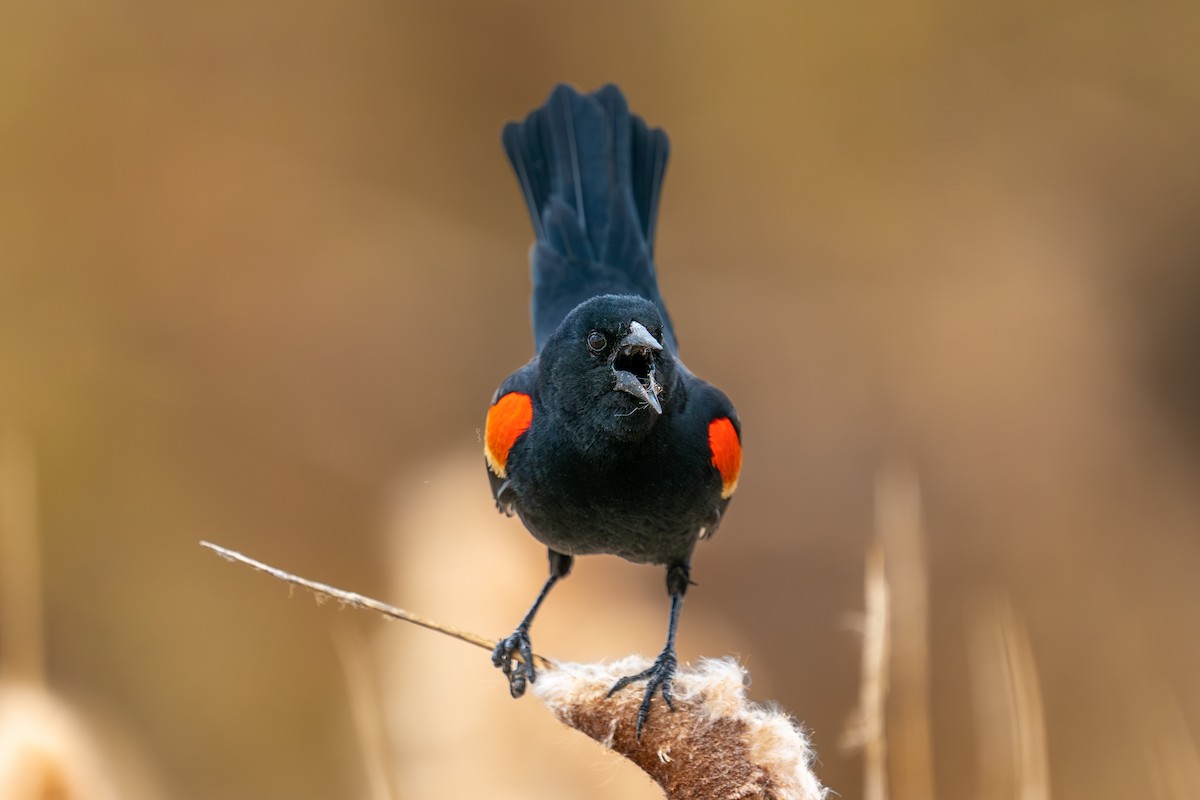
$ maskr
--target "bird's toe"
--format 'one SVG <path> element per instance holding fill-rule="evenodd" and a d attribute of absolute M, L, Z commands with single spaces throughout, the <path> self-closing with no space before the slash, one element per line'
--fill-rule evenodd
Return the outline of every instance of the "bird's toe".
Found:
<path fill-rule="evenodd" d="M 649 715 L 654 695 L 659 692 L 671 712 L 675 711 L 672 684 L 677 665 L 675 654 L 669 651 L 664 651 L 649 668 L 635 675 L 623 677 L 615 683 L 608 693 L 609 697 L 632 683 L 646 680 L 647 684 L 643 699 L 638 710 L 636 725 L 637 738 L 640 740 L 645 723 Z"/>
<path fill-rule="evenodd" d="M 528 631 L 519 627 L 508 637 L 498 642 L 493 651 L 492 657 L 493 665 L 501 669 L 508 681 L 512 697 L 517 698 L 523 695 L 528 684 L 535 681 L 536 675 L 533 665 L 532 648 Z"/>

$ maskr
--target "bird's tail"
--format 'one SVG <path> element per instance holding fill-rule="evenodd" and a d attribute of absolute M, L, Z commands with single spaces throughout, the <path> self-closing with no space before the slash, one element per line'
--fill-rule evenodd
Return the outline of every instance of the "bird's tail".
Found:
<path fill-rule="evenodd" d="M 502 134 L 504 146 L 522 187 L 537 239 L 533 258 L 535 335 L 539 345 L 574 305 L 598 293 L 629 293 L 644 296 L 662 306 L 653 265 L 656 218 L 670 148 L 666 134 L 630 112 L 622 91 L 612 84 L 586 95 L 564 84 L 555 88 L 543 106 L 531 112 L 524 121 L 507 124 Z"/>
<path fill-rule="evenodd" d="M 629 233 L 621 227 L 633 222 L 638 240 L 652 253 L 658 204 L 669 152 L 668 139 L 662 130 L 648 127 L 640 117 L 630 113 L 621 90 L 610 83 L 592 94 L 582 94 L 566 84 L 557 86 L 542 107 L 532 112 L 523 122 L 508 123 L 503 132 L 503 144 L 522 186 L 537 238 L 565 254 L 602 262 L 619 251 Z"/>

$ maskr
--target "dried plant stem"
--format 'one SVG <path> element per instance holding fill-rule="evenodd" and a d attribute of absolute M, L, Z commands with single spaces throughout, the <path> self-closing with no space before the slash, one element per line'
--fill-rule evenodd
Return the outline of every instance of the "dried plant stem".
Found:
<path fill-rule="evenodd" d="M 880 470 L 876 491 L 877 536 L 882 547 L 891 607 L 889 630 L 891 646 L 890 671 L 891 694 L 888 718 L 889 780 L 891 792 L 895 797 L 933 799 L 935 795 L 931 720 L 928 615 L 928 591 L 919 482 L 914 471 L 906 465 L 894 465 Z"/>
<path fill-rule="evenodd" d="M 42 560 L 39 526 L 36 458 L 31 444 L 13 428 L 0 434 L 0 669 L 0 797 L 5 800 L 59 798 L 98 800 L 130 796 L 129 787 L 116 785 L 100 739 L 94 737 L 75 710 L 47 687 L 45 667 Z"/>
<path fill-rule="evenodd" d="M 329 585 L 301 577 L 264 563 L 227 548 L 205 541 L 199 543 L 227 560 L 240 563 L 292 585 L 302 587 L 318 595 L 334 599 L 343 605 L 377 612 L 389 618 L 408 622 L 490 651 L 495 648 L 496 641 L 476 634 L 444 625 L 375 599 L 356 593 L 336 588 Z M 551 659 L 534 654 L 534 666 L 540 669 L 550 668 L 554 665 Z"/>
<path fill-rule="evenodd" d="M 391 773 L 387 767 L 387 740 L 379 695 L 368 652 L 367 644 L 360 630 L 351 625 L 337 625 L 333 627 L 333 639 L 345 679 L 353 719 L 362 755 L 371 800 L 395 800 L 399 795 L 391 781 Z"/>
<path fill-rule="evenodd" d="M 1160 675 L 1152 675 L 1138 692 L 1139 700 L 1135 707 L 1135 723 L 1140 732 L 1140 741 L 1147 761 L 1149 784 L 1152 789 L 1149 795 L 1157 800 L 1193 800 L 1200 796 L 1200 746 L 1190 730 L 1186 713 L 1167 679 Z"/>
<path fill-rule="evenodd" d="M 1031 644 L 1023 622 L 1008 596 L 998 593 L 987 601 L 980 603 L 970 625 L 975 702 L 980 741 L 981 763 L 985 768 L 982 783 L 985 797 L 1047 800 L 1051 795 L 1043 703 Z"/>
<path fill-rule="evenodd" d="M 882 545 L 877 541 L 872 543 L 867 552 L 865 580 L 865 612 L 862 622 L 863 648 L 859 703 L 843 741 L 843 747 L 861 748 L 863 754 L 864 800 L 886 800 L 888 796 L 887 766 L 886 705 L 888 689 L 890 650 L 890 597 Z"/>
<path fill-rule="evenodd" d="M 34 457 L 28 444 L 13 431 L 8 430 L 0 443 L 0 629 L 4 634 L 0 639 L 0 659 L 7 677 L 40 686 L 44 681 L 44 661 L 41 571 L 41 561 L 38 535 L 36 471 Z"/>

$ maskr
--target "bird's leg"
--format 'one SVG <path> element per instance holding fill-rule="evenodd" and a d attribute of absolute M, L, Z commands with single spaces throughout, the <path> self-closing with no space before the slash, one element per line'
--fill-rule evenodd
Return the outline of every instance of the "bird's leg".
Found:
<path fill-rule="evenodd" d="M 501 669 L 508 680 L 512 697 L 517 698 L 523 695 L 527 684 L 535 681 L 536 675 L 533 665 L 533 657 L 529 633 L 529 628 L 536 613 L 552 587 L 562 578 L 566 577 L 573 565 L 573 557 L 549 550 L 550 574 L 530 609 L 511 635 L 497 643 L 492 656 L 493 664 Z"/>
<path fill-rule="evenodd" d="M 675 649 L 675 638 L 684 595 L 689 584 L 689 567 L 685 564 L 676 564 L 667 569 L 667 588 L 671 601 L 670 616 L 666 643 L 662 651 L 649 668 L 638 674 L 621 678 L 609 691 L 608 697 L 632 683 L 643 680 L 647 681 L 646 691 L 638 712 L 636 724 L 637 737 L 640 741 L 642 729 L 649 713 L 652 699 L 656 691 L 660 691 L 667 706 L 674 712 L 671 684 L 677 665 Z"/>

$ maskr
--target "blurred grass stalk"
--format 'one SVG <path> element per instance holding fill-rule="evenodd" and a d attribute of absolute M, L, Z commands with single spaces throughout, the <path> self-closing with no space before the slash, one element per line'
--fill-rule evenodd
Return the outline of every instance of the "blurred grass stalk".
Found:
<path fill-rule="evenodd" d="M 1050 786 L 1043 702 L 1032 648 L 1025 625 L 1007 595 L 999 592 L 979 605 L 968 621 L 968 641 L 978 736 L 981 797 L 985 799 L 1050 800 Z"/>
<path fill-rule="evenodd" d="M 888 761 L 873 768 L 887 771 L 886 784 L 883 776 L 868 778 L 868 785 L 890 786 L 895 797 L 932 799 L 935 795 L 931 722 L 927 579 L 918 481 L 913 469 L 902 465 L 889 465 L 880 470 L 876 484 L 876 528 L 882 563 L 868 579 L 883 586 L 871 590 L 890 599 L 883 607 L 888 646 L 879 657 L 891 660 L 873 668 L 890 678 L 891 700 L 884 706 L 885 693 L 878 698 L 880 709 L 879 737 L 888 739 Z M 886 791 L 878 796 L 880 800 L 887 796 Z"/>
<path fill-rule="evenodd" d="M 1139 717 L 1135 721 L 1141 729 L 1140 738 L 1147 764 L 1153 796 L 1162 800 L 1192 800 L 1200 796 L 1200 749 L 1189 727 L 1187 717 L 1178 698 L 1163 679 L 1143 689 L 1138 707 Z"/>
<path fill-rule="evenodd" d="M 862 675 L 860 683 L 859 704 L 852 716 L 842 740 L 844 749 L 862 749 L 864 777 L 863 800 L 886 800 L 888 793 L 886 759 L 885 707 L 888 691 L 888 668 L 890 657 L 890 600 L 887 580 L 884 570 L 884 555 L 880 542 L 874 541 L 868 548 L 866 566 L 865 591 L 865 612 L 861 620 L 861 632 L 863 636 Z"/>
<path fill-rule="evenodd" d="M 370 800 L 397 800 L 399 793 L 394 786 L 388 760 L 389 746 L 383 717 L 381 696 L 366 642 L 360 629 L 349 624 L 339 624 L 331 628 L 334 644 L 344 677 L 355 729 L 361 751 Z"/>
<path fill-rule="evenodd" d="M 11 428 L 0 438 L 0 799 L 9 800 L 106 800 L 117 797 L 92 738 L 72 708 L 46 689 L 41 566 L 37 512 L 38 505 L 35 462 L 31 447 Z"/>
<path fill-rule="evenodd" d="M 44 684 L 43 604 L 41 580 L 41 562 L 38 538 L 36 469 L 29 445 L 13 429 L 7 429 L 0 440 L 0 668 L 5 679 L 40 686 Z"/>
<path fill-rule="evenodd" d="M 867 551 L 865 579 L 865 611 L 861 628 L 864 639 L 859 704 L 842 743 L 863 750 L 864 800 L 886 800 L 891 792 L 898 798 L 933 798 L 935 792 L 930 704 L 930 676 L 928 626 L 928 590 L 918 481 L 910 467 L 893 466 L 880 470 L 876 488 L 876 538 Z M 969 620 L 971 673 L 980 749 L 980 796 L 986 799 L 1048 800 L 1050 795 L 1044 712 L 1032 647 L 1022 621 L 1006 595 L 998 595 L 978 607 Z"/>

